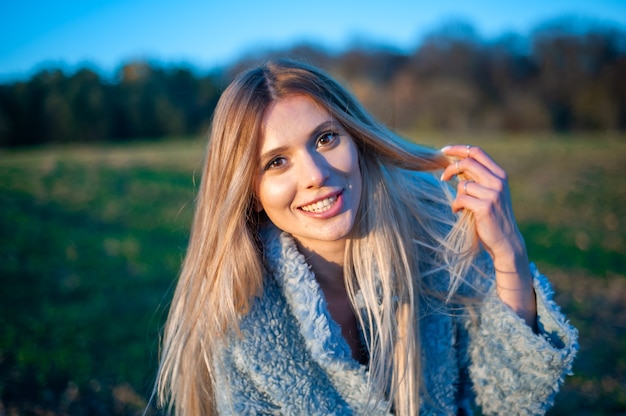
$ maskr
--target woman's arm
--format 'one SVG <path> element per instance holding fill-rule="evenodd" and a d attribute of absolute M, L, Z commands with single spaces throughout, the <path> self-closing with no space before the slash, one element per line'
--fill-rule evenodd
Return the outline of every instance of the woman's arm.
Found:
<path fill-rule="evenodd" d="M 492 258 L 496 273 L 496 285 L 497 293 L 501 300 L 512 309 L 533 329 L 536 324 L 536 302 L 525 244 L 514 217 L 506 172 L 497 164 L 479 147 L 457 145 L 444 147 L 442 153 L 454 160 L 444 171 L 441 180 L 449 180 L 458 175 L 462 175 L 463 179 L 459 181 L 457 195 L 451 206 L 454 212 L 465 209 L 469 210 L 474 214 L 477 236 Z"/>

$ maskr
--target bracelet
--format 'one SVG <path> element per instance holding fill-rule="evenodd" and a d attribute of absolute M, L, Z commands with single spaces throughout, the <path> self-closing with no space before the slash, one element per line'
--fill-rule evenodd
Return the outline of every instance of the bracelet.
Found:
<path fill-rule="evenodd" d="M 519 272 L 517 271 L 507 271 L 499 270 L 494 268 L 494 269 L 496 273 L 509 274 L 519 274 Z"/>
<path fill-rule="evenodd" d="M 523 292 L 529 292 L 528 288 L 510 288 L 504 287 L 500 285 L 496 282 L 496 288 L 502 290 L 510 291 Z M 530 291 L 534 292 L 534 289 L 531 285 L 530 290 Z"/>

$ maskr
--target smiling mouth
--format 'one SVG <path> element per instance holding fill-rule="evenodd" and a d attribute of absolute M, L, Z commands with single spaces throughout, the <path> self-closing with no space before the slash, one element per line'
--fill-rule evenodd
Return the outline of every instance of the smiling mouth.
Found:
<path fill-rule="evenodd" d="M 332 207 L 339 197 L 333 196 L 302 207 L 301 206 L 302 211 L 319 213 L 326 211 Z"/>

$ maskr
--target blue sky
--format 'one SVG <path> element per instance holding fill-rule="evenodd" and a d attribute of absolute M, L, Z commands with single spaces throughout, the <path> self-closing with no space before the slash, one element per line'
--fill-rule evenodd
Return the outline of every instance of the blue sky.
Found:
<path fill-rule="evenodd" d="M 168 63 L 189 63 L 206 69 L 228 63 L 247 51 L 265 47 L 282 47 L 301 40 L 313 41 L 326 46 L 341 48 L 356 39 L 366 39 L 403 49 L 414 47 L 424 34 L 438 27 L 445 20 L 462 19 L 474 25 L 480 35 L 490 38 L 511 30 L 525 35 L 540 22 L 565 14 L 609 21 L 626 26 L 626 0 L 528 0 L 521 2 L 482 0 L 469 1 L 455 0 L 450 1 L 394 0 L 379 1 L 359 0 L 319 0 L 314 2 L 277 0 L 254 1 L 242 0 L 167 1 L 149 0 L 4 0 L 0 4 L 0 81 L 23 77 L 44 66 L 76 67 L 87 64 L 111 73 L 120 63 L 137 58 L 146 58 Z"/>

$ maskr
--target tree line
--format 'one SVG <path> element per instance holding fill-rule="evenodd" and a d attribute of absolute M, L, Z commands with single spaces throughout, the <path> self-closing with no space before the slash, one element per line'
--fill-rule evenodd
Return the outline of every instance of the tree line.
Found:
<path fill-rule="evenodd" d="M 417 47 L 408 52 L 373 44 L 356 44 L 340 52 L 333 52 L 319 45 L 301 44 L 282 50 L 268 50 L 244 57 L 227 67 L 204 72 L 185 66 L 160 65 L 148 62 L 129 62 L 121 66 L 112 79 L 105 78 L 95 70 L 83 68 L 69 74 L 59 69 L 44 69 L 27 80 L 0 85 L 0 147 L 10 147 L 52 143 L 89 142 L 172 136 L 197 136 L 206 132 L 215 105 L 224 86 L 241 69 L 273 57 L 291 57 L 322 67 L 342 81 L 374 115 L 393 128 L 402 131 L 428 130 L 459 131 L 626 131 L 626 32 L 619 26 L 565 19 L 545 23 L 526 36 L 510 33 L 488 41 L 481 38 L 470 24 L 458 22 L 445 25 L 424 37 Z"/>

